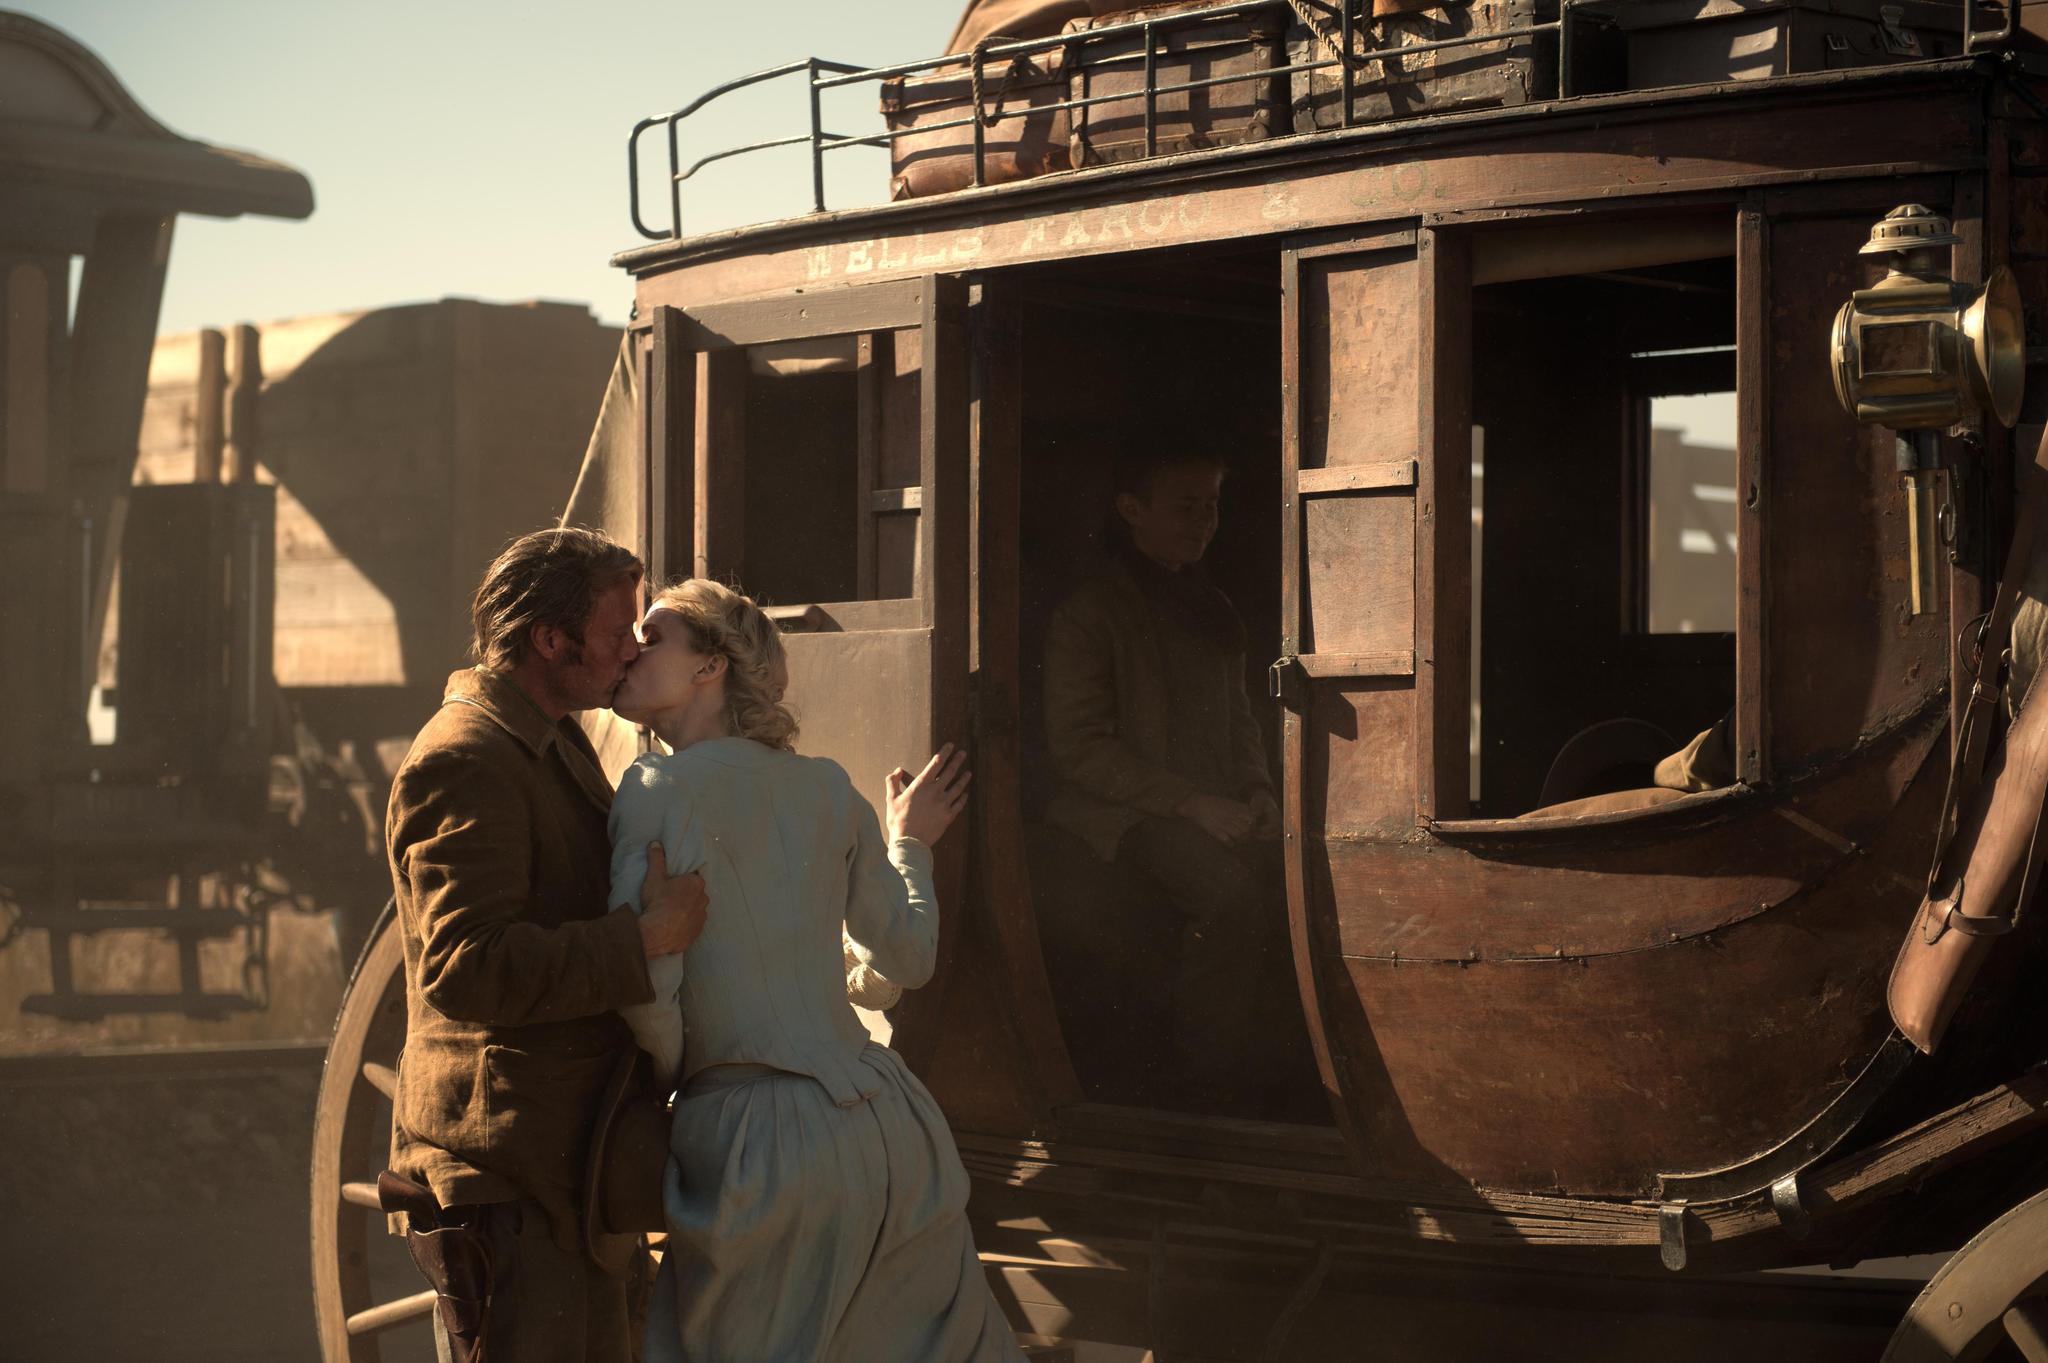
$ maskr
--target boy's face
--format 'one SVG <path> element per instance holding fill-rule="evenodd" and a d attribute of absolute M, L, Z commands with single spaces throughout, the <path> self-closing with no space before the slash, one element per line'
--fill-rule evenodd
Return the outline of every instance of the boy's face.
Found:
<path fill-rule="evenodd" d="M 1175 571 L 1200 562 L 1217 530 L 1223 469 L 1200 463 L 1160 470 L 1154 475 L 1145 496 L 1121 492 L 1116 499 L 1116 509 L 1129 528 L 1134 548 L 1154 561 Z"/>

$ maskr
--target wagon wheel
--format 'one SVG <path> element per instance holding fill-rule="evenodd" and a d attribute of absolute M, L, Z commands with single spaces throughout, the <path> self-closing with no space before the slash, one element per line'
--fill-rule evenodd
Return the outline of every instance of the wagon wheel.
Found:
<path fill-rule="evenodd" d="M 2030 1198 L 1996 1220 L 1953 1255 L 1922 1291 L 1889 1344 L 1882 1363 L 1947 1363 L 1951 1360 L 2024 1359 L 2029 1363 L 2048 1363 L 2048 1191 Z"/>
<path fill-rule="evenodd" d="M 396 1238 L 386 1235 L 373 1181 L 388 1159 L 395 1069 L 406 1031 L 402 942 L 393 908 L 387 905 L 371 932 L 349 980 L 327 1056 L 318 1098 L 311 1167 L 311 1254 L 317 1331 L 324 1363 L 381 1363 L 388 1332 L 409 1325 L 401 1352 L 407 1357 L 432 1358 L 432 1345 L 424 1324 L 434 1300 Z"/>

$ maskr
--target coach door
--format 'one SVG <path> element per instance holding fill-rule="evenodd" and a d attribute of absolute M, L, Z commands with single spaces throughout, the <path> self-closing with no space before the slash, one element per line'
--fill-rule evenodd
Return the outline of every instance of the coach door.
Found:
<path fill-rule="evenodd" d="M 1319 1066 L 1350 1139 L 1362 1089 L 1378 1088 L 1371 1057 L 1355 1053 L 1372 1040 L 1355 1019 L 1330 886 L 1332 845 L 1400 841 L 1439 809 L 1463 809 L 1462 766 L 1426 758 L 1440 749 L 1430 730 L 1465 703 L 1465 668 L 1460 637 L 1434 637 L 1429 600 L 1439 581 L 1434 570 L 1465 551 L 1460 521 L 1432 514 L 1440 496 L 1462 507 L 1462 492 L 1440 485 L 1464 476 L 1469 425 L 1454 387 L 1461 365 L 1440 363 L 1435 326 L 1440 292 L 1462 288 L 1457 258 L 1431 233 L 1410 231 L 1294 248 L 1283 256 L 1282 655 L 1271 672 L 1274 696 L 1283 703 L 1283 805 L 1288 833 L 1287 880 L 1296 971 Z"/>
<path fill-rule="evenodd" d="M 693 308 L 654 310 L 647 425 L 649 495 L 646 540 L 656 581 L 692 574 L 735 584 L 766 606 L 785 632 L 801 752 L 837 760 L 879 810 L 887 772 L 899 765 L 914 770 L 941 742 L 967 740 L 967 433 L 964 284 L 955 278 L 927 278 Z M 918 1018 L 937 1009 L 964 879 L 967 837 L 955 836 L 937 848 L 940 898 L 950 921 L 941 935 L 941 976 L 895 1010 L 896 1043 L 919 1065 Z"/>

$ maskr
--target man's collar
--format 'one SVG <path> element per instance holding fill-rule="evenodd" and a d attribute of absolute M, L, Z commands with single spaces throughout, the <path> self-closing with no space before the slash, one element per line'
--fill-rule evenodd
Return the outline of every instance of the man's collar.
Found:
<path fill-rule="evenodd" d="M 560 738 L 557 726 L 508 676 L 481 667 L 457 670 L 450 676 L 443 703 L 461 703 L 479 708 L 538 757 Z"/>
<path fill-rule="evenodd" d="M 1167 568 L 1149 557 L 1132 545 L 1127 545 L 1117 554 L 1117 561 L 1131 579 L 1141 587 L 1149 590 L 1188 593 L 1197 592 L 1207 584 L 1207 576 L 1200 562 L 1177 570 Z"/>
<path fill-rule="evenodd" d="M 506 675 L 475 666 L 452 673 L 444 697 L 444 704 L 465 704 L 481 710 L 538 758 L 553 748 L 585 795 L 599 808 L 608 811 L 613 794 L 595 751 L 575 716 L 554 722 Z"/>

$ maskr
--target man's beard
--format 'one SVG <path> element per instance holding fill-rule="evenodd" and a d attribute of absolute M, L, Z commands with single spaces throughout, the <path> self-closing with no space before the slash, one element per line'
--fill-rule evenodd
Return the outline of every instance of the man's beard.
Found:
<path fill-rule="evenodd" d="M 613 679 L 601 682 L 588 675 L 584 666 L 585 650 L 581 641 L 571 641 L 555 663 L 555 674 L 558 680 L 558 693 L 574 699 L 574 710 L 609 708 L 624 678 L 623 668 Z"/>

